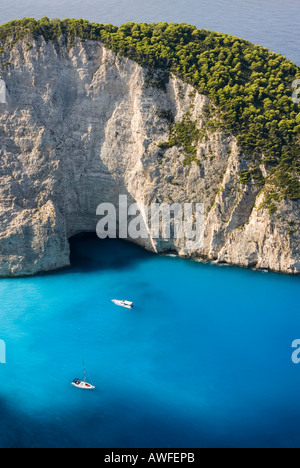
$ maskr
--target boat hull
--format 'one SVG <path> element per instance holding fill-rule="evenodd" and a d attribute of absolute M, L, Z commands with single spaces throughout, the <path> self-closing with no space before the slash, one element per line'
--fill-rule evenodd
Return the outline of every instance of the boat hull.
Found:
<path fill-rule="evenodd" d="M 77 384 L 73 382 L 72 381 L 72 385 L 77 388 L 85 390 L 93 390 L 96 388 L 90 384 L 89 384 L 85 382 L 81 382 Z"/>
<path fill-rule="evenodd" d="M 133 305 L 133 303 L 128 301 L 114 300 L 111 301 L 115 304 L 115 305 L 129 309 L 132 309 Z"/>

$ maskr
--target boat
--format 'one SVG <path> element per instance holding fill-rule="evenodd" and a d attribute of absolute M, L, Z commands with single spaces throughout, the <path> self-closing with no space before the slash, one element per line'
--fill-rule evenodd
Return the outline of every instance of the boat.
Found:
<path fill-rule="evenodd" d="M 116 299 L 112 300 L 113 303 L 119 306 L 124 307 L 130 309 L 132 309 L 133 305 L 133 302 L 132 302 L 125 300 L 117 300 Z"/>
<path fill-rule="evenodd" d="M 95 387 L 85 381 L 81 381 L 78 379 L 74 379 L 74 382 L 73 380 L 72 385 L 78 388 L 88 390 L 94 390 L 95 388 Z"/>
<path fill-rule="evenodd" d="M 83 364 L 84 376 L 84 380 L 82 381 L 76 378 L 73 380 L 72 385 L 76 387 L 77 388 L 87 390 L 94 390 L 95 388 L 96 387 L 86 381 L 85 371 L 84 362 Z"/>

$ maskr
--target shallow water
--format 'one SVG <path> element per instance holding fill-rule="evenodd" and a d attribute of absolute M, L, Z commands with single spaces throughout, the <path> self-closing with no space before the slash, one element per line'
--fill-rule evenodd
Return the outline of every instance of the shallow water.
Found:
<path fill-rule="evenodd" d="M 1 337 L 7 344 L 7 364 L 0 366 L 1 379 L 0 396 L 0 446 L 67 447 L 181 447 L 242 446 L 300 446 L 300 439 L 298 435 L 300 368 L 291 361 L 291 341 L 300 337 L 299 296 L 300 278 L 199 263 L 176 258 L 156 256 L 128 243 L 115 240 L 103 241 L 89 237 L 72 241 L 72 268 L 59 273 L 24 279 L 0 281 L 0 305 Z M 83 392 L 70 386 L 74 377 L 83 378 L 82 362 L 84 358 L 87 374 L 97 388 L 95 392 Z M 134 301 L 136 307 L 132 310 L 120 308 L 111 303 L 111 298 L 125 298 Z"/>

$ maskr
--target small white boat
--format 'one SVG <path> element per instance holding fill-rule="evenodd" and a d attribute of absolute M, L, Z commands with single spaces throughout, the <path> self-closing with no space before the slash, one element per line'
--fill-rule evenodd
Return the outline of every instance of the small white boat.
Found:
<path fill-rule="evenodd" d="M 95 387 L 85 381 L 81 381 L 78 379 L 74 379 L 73 383 L 71 384 L 77 388 L 88 390 L 94 390 L 95 388 Z"/>
<path fill-rule="evenodd" d="M 73 380 L 72 385 L 76 387 L 77 388 L 87 390 L 94 390 L 95 388 L 96 387 L 86 382 L 86 375 L 84 363 L 83 361 L 84 380 L 82 381 L 78 379 L 77 378 Z"/>
<path fill-rule="evenodd" d="M 130 309 L 132 309 L 133 305 L 133 302 L 128 301 L 124 300 L 114 300 L 116 299 L 112 300 L 113 303 L 119 306 L 124 307 Z"/>

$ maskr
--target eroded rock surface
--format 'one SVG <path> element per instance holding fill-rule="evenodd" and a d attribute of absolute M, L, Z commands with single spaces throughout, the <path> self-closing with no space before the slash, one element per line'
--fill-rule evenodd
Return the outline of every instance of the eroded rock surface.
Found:
<path fill-rule="evenodd" d="M 250 267 L 264 268 L 289 273 L 300 273 L 299 236 L 299 202 L 282 202 L 275 214 L 261 208 L 262 196 L 259 187 L 252 183 L 244 186 L 240 183 L 239 172 L 247 167 L 247 158 L 241 157 L 235 138 L 222 130 L 207 128 L 207 110 L 211 105 L 207 97 L 203 96 L 173 75 L 166 87 L 154 87 L 149 82 L 149 72 L 137 64 L 108 50 L 101 43 L 77 41 L 70 50 L 62 40 L 57 43 L 41 39 L 20 41 L 10 50 L 9 65 L 2 66 L 1 73 L 6 85 L 7 104 L 0 104 L 0 276 L 27 275 L 69 266 L 69 238 L 77 233 L 95 231 L 97 222 L 96 209 L 101 202 L 112 202 L 117 208 L 120 194 L 128 196 L 129 203 L 138 202 L 148 206 L 154 202 L 163 203 L 184 202 L 205 203 L 205 235 L 203 247 L 187 253 L 183 240 L 163 240 L 151 239 L 137 241 L 148 249 L 156 251 L 172 250 L 181 255 Z M 189 161 L 183 148 L 177 145 L 164 150 L 158 145 L 169 140 L 170 116 L 180 123 L 187 117 L 200 129 L 201 137 L 197 143 L 197 155 Z"/>

